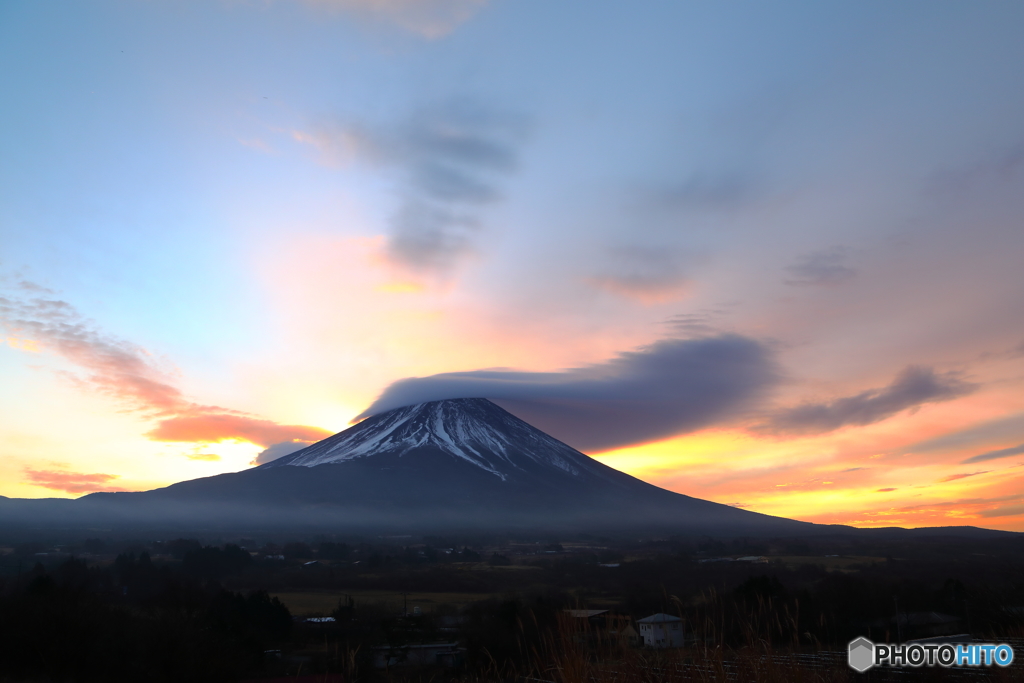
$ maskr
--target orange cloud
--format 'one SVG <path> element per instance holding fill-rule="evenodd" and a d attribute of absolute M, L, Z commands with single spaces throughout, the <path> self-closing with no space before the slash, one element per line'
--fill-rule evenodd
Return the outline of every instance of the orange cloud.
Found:
<path fill-rule="evenodd" d="M 592 286 L 635 301 L 645 305 L 654 305 L 682 299 L 687 295 L 691 287 L 691 283 L 687 280 L 663 282 L 647 282 L 607 276 L 597 276 L 586 279 L 587 284 Z"/>
<path fill-rule="evenodd" d="M 120 476 L 100 473 L 87 474 L 60 470 L 37 470 L 25 468 L 25 473 L 32 484 L 52 490 L 75 494 L 96 492 L 100 491 L 109 492 L 118 492 L 128 490 L 120 487 L 107 486 L 108 482 L 116 479 Z"/>
<path fill-rule="evenodd" d="M 147 433 L 148 438 L 160 441 L 195 442 L 214 442 L 232 439 L 244 440 L 265 447 L 282 442 L 299 441 L 309 442 L 321 440 L 332 433 L 327 430 L 315 427 L 296 425 L 281 425 L 272 421 L 235 414 L 213 413 L 177 416 L 161 420 L 156 428 Z"/>

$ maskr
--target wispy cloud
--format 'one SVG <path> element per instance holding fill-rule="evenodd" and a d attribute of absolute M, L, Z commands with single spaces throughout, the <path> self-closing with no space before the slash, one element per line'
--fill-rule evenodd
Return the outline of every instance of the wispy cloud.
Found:
<path fill-rule="evenodd" d="M 857 271 L 845 264 L 849 257 L 848 250 L 843 247 L 833 247 L 828 249 L 811 252 L 800 257 L 795 264 L 785 267 L 791 278 L 784 280 L 785 284 L 796 286 L 835 286 L 846 282 L 856 277 Z"/>
<path fill-rule="evenodd" d="M 1021 502 L 1024 498 L 1019 494 L 984 498 L 970 498 L 932 502 L 928 504 L 928 507 L 935 508 L 961 508 L 985 506 L 991 506 L 996 503 L 1015 502 Z M 902 511 L 914 511 L 916 506 L 907 506 L 899 509 Z"/>
<path fill-rule="evenodd" d="M 953 373 L 937 374 L 932 369 L 918 366 L 909 366 L 900 373 L 888 387 L 868 390 L 853 396 L 840 398 L 829 402 L 809 403 L 780 411 L 754 430 L 777 434 L 792 433 L 812 434 L 829 432 L 849 425 L 868 425 L 888 418 L 904 410 L 916 407 L 926 403 L 951 400 L 965 395 L 975 390 L 976 385 L 963 381 Z"/>
<path fill-rule="evenodd" d="M 967 473 L 962 473 L 950 475 L 941 479 L 940 478 L 940 482 L 947 482 L 954 481 L 987 473 L 990 471 L 977 471 L 979 472 Z"/>
<path fill-rule="evenodd" d="M 677 250 L 664 247 L 626 246 L 608 249 L 607 261 L 602 270 L 587 280 L 596 287 L 646 303 L 656 303 L 678 298 L 684 294 L 690 282 L 686 272 L 685 260 Z"/>
<path fill-rule="evenodd" d="M 52 297 L 52 293 L 31 289 L 23 281 L 18 288 L 40 295 L 23 298 L 0 297 L 0 327 L 12 339 L 29 341 L 39 348 L 53 352 L 83 370 L 84 374 L 70 376 L 77 383 L 120 400 L 134 408 L 157 414 L 175 413 L 190 405 L 178 389 L 167 382 L 167 373 L 160 368 L 158 360 L 142 347 L 101 333 L 66 302 Z"/>
<path fill-rule="evenodd" d="M 1009 517 L 1021 515 L 1024 515 L 1024 505 L 1017 505 L 1013 506 L 1002 506 L 979 511 L 977 514 L 982 517 L 987 518 Z"/>
<path fill-rule="evenodd" d="M 986 452 L 969 458 L 962 461 L 962 464 L 970 464 L 1008 457 L 1016 455 L 1024 454 L 1024 443 L 1016 446 Z"/>
<path fill-rule="evenodd" d="M 995 182 L 1008 182 L 1014 180 L 1024 169 L 1024 142 L 1017 142 L 993 153 L 978 162 L 952 169 L 948 168 L 935 172 L 927 184 L 926 191 L 931 194 L 943 197 L 957 196 L 969 191 L 979 184 Z"/>
<path fill-rule="evenodd" d="M 421 110 L 403 123 L 390 127 L 375 127 L 349 122 L 322 125 L 309 132 L 295 132 L 294 139 L 318 147 L 327 163 L 337 164 L 361 161 L 398 172 L 401 202 L 392 217 L 387 251 L 393 261 L 416 271 L 445 274 L 473 251 L 473 234 L 484 227 L 484 207 L 503 199 L 502 180 L 518 169 L 520 149 L 530 128 L 525 118 L 466 101 L 450 101 L 445 104 Z"/>
<path fill-rule="evenodd" d="M 917 453 L 924 452 L 961 450 L 973 450 L 982 448 L 978 444 L 988 445 L 994 442 L 1010 442 L 1019 441 L 1024 434 L 1024 413 L 1018 413 L 985 422 L 971 427 L 921 441 L 908 448 L 907 452 Z"/>
<path fill-rule="evenodd" d="M 708 336 L 722 333 L 721 329 L 716 322 L 717 317 L 724 311 L 716 310 L 705 310 L 694 313 L 687 313 L 675 315 L 662 322 L 663 324 L 680 336 Z"/>
<path fill-rule="evenodd" d="M 128 409 L 157 421 L 156 427 L 147 434 L 151 439 L 163 441 L 208 442 L 236 439 L 267 447 L 277 443 L 296 440 L 311 442 L 330 434 L 324 429 L 299 425 L 283 425 L 241 412 L 192 402 L 173 383 L 173 376 L 158 358 L 142 347 L 104 332 L 84 317 L 70 304 L 57 298 L 55 292 L 23 280 L 13 289 L 27 294 L 0 297 L 0 330 L 15 341 L 29 341 L 40 350 L 53 353 L 69 362 L 79 372 L 61 371 L 61 375 L 84 390 L 103 394 L 116 400 Z"/>
<path fill-rule="evenodd" d="M 401 380 L 390 385 L 360 418 L 402 406 L 433 400 L 479 397 L 493 399 L 523 419 L 575 447 L 586 450 L 602 450 L 654 440 L 697 429 L 738 416 L 777 382 L 777 372 L 770 348 L 757 340 L 735 335 L 686 340 L 664 340 L 595 365 L 547 373 L 488 370 L 449 373 Z"/>
<path fill-rule="evenodd" d="M 120 477 L 118 475 L 95 473 L 90 474 L 74 472 L 63 469 L 57 469 L 41 470 L 26 468 L 24 472 L 29 482 L 35 485 L 51 490 L 73 494 L 88 493 L 102 491 L 114 492 L 127 490 L 109 484 Z"/>

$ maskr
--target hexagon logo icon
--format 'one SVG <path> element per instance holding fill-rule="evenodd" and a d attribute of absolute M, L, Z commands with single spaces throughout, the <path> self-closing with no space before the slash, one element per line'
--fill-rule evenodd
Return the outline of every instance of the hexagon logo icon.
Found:
<path fill-rule="evenodd" d="M 874 664 L 874 643 L 863 637 L 859 637 L 848 644 L 848 663 L 850 667 L 859 672 L 864 672 L 871 668 Z"/>

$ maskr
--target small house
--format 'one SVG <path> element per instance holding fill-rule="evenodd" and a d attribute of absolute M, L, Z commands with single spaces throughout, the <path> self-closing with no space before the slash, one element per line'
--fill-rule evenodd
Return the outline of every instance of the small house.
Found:
<path fill-rule="evenodd" d="M 662 613 L 658 613 L 639 620 L 640 634 L 645 646 L 655 648 L 668 648 L 681 647 L 683 643 L 683 630 L 682 619 L 676 616 Z"/>

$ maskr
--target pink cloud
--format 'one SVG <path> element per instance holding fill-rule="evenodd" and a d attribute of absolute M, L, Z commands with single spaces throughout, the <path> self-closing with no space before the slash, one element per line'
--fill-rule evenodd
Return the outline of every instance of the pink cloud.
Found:
<path fill-rule="evenodd" d="M 951 475 L 941 479 L 940 482 L 948 482 L 970 477 L 982 474 L 988 473 L 988 471 L 978 471 L 980 472 L 967 473 L 963 473 Z"/>
<path fill-rule="evenodd" d="M 158 420 L 157 426 L 146 435 L 157 441 L 213 442 L 235 438 L 265 447 L 282 442 L 320 440 L 331 433 L 326 430 L 302 425 L 280 425 L 273 421 L 220 407 L 202 405 L 189 400 L 172 382 L 173 377 L 156 356 L 140 346 L 105 333 L 66 302 L 53 298 L 54 292 L 24 281 L 18 288 L 29 293 L 26 298 L 0 298 L 0 329 L 17 339 L 31 342 L 40 349 L 58 355 L 79 369 L 80 373 L 61 371 L 57 373 L 82 389 L 107 395 L 119 401 L 130 410 L 138 411 Z M 80 475 L 101 477 L 109 475 Z"/>
<path fill-rule="evenodd" d="M 81 493 L 88 493 L 101 491 L 108 492 L 117 492 L 128 490 L 120 487 L 109 486 L 108 483 L 120 477 L 118 475 L 95 473 L 91 474 L 72 472 L 64 470 L 37 470 L 26 468 L 25 473 L 32 484 L 52 490 L 74 494 Z"/>
<path fill-rule="evenodd" d="M 123 401 L 134 409 L 155 413 L 173 413 L 189 407 L 189 403 L 178 389 L 169 383 L 167 373 L 158 366 L 157 359 L 142 347 L 103 333 L 81 316 L 73 306 L 60 300 L 38 296 L 26 299 L 9 299 L 0 297 L 0 327 L 12 336 L 33 342 L 40 349 L 60 356 L 83 371 L 82 375 L 64 374 L 82 387 L 88 387 Z"/>

